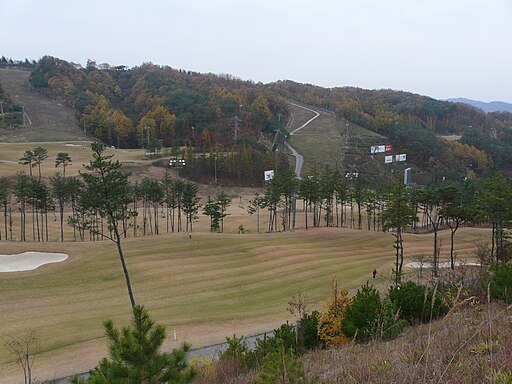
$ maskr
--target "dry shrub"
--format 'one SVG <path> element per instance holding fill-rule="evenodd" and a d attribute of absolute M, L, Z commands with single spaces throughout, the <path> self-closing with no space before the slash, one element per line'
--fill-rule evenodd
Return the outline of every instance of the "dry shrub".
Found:
<path fill-rule="evenodd" d="M 405 334 L 397 339 L 387 342 L 376 342 L 346 346 L 313 352 L 305 356 L 305 369 L 320 377 L 320 383 L 462 383 L 490 382 L 496 372 L 508 371 L 512 365 L 512 356 L 510 350 L 512 343 L 512 336 L 510 318 L 512 314 L 511 308 L 499 303 L 491 303 L 489 308 L 468 301 L 450 312 L 450 316 L 432 323 L 409 328 Z M 492 331 L 489 335 L 489 317 L 491 319 Z"/>
<path fill-rule="evenodd" d="M 257 375 L 255 372 L 250 372 L 241 376 L 240 373 L 239 364 L 237 360 L 232 358 L 228 359 L 228 358 L 217 360 L 207 358 L 196 362 L 196 368 L 198 368 L 198 374 L 196 378 L 193 382 L 193 384 L 238 384 L 253 383 Z"/>

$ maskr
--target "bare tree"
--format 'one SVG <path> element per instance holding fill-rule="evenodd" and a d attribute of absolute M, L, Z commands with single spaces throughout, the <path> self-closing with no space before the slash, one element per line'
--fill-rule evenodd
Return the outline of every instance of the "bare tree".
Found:
<path fill-rule="evenodd" d="M 13 337 L 10 341 L 6 342 L 6 345 L 10 350 L 15 359 L 16 363 L 22 367 L 24 374 L 24 384 L 32 384 L 32 370 L 36 354 L 40 351 L 40 345 L 34 331 L 30 330 L 24 336 Z"/>

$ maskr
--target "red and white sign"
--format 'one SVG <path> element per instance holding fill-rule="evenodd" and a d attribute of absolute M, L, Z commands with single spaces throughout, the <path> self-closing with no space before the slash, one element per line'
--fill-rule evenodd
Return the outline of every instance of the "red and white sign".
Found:
<path fill-rule="evenodd" d="M 388 145 L 379 145 L 371 146 L 370 149 L 371 154 L 379 153 L 390 152 L 392 151 L 392 145 L 390 144 L 386 144 Z"/>

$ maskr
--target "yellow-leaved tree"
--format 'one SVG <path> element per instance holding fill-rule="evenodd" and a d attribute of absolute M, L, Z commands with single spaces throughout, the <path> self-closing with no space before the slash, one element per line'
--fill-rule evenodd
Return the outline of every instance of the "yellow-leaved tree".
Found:
<path fill-rule="evenodd" d="M 325 305 L 324 309 L 320 314 L 318 334 L 320 339 L 329 347 L 344 344 L 351 341 L 344 334 L 341 327 L 345 310 L 351 301 L 346 290 L 338 289 L 337 276 L 333 276 L 331 283 L 331 293 Z"/>

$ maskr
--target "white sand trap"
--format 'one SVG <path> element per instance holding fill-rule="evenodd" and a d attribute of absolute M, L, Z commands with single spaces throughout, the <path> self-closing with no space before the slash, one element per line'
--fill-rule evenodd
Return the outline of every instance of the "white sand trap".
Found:
<path fill-rule="evenodd" d="M 66 143 L 65 146 L 72 147 L 80 147 L 84 146 L 82 144 Z"/>
<path fill-rule="evenodd" d="M 47 253 L 30 251 L 19 254 L 5 255 L 0 254 L 0 272 L 17 272 L 33 270 L 43 265 L 50 263 L 62 262 L 68 258 L 68 255 L 63 253 Z"/>
<path fill-rule="evenodd" d="M 405 263 L 405 267 L 414 268 L 432 268 L 432 267 L 431 263 L 425 262 L 426 263 L 414 262 L 410 262 L 406 264 Z M 468 266 L 480 266 L 480 263 L 474 262 L 455 262 L 455 266 L 461 266 L 459 265 Z M 440 263 L 438 264 L 438 268 L 450 268 L 451 266 L 450 262 L 443 262 L 445 263 Z"/>

